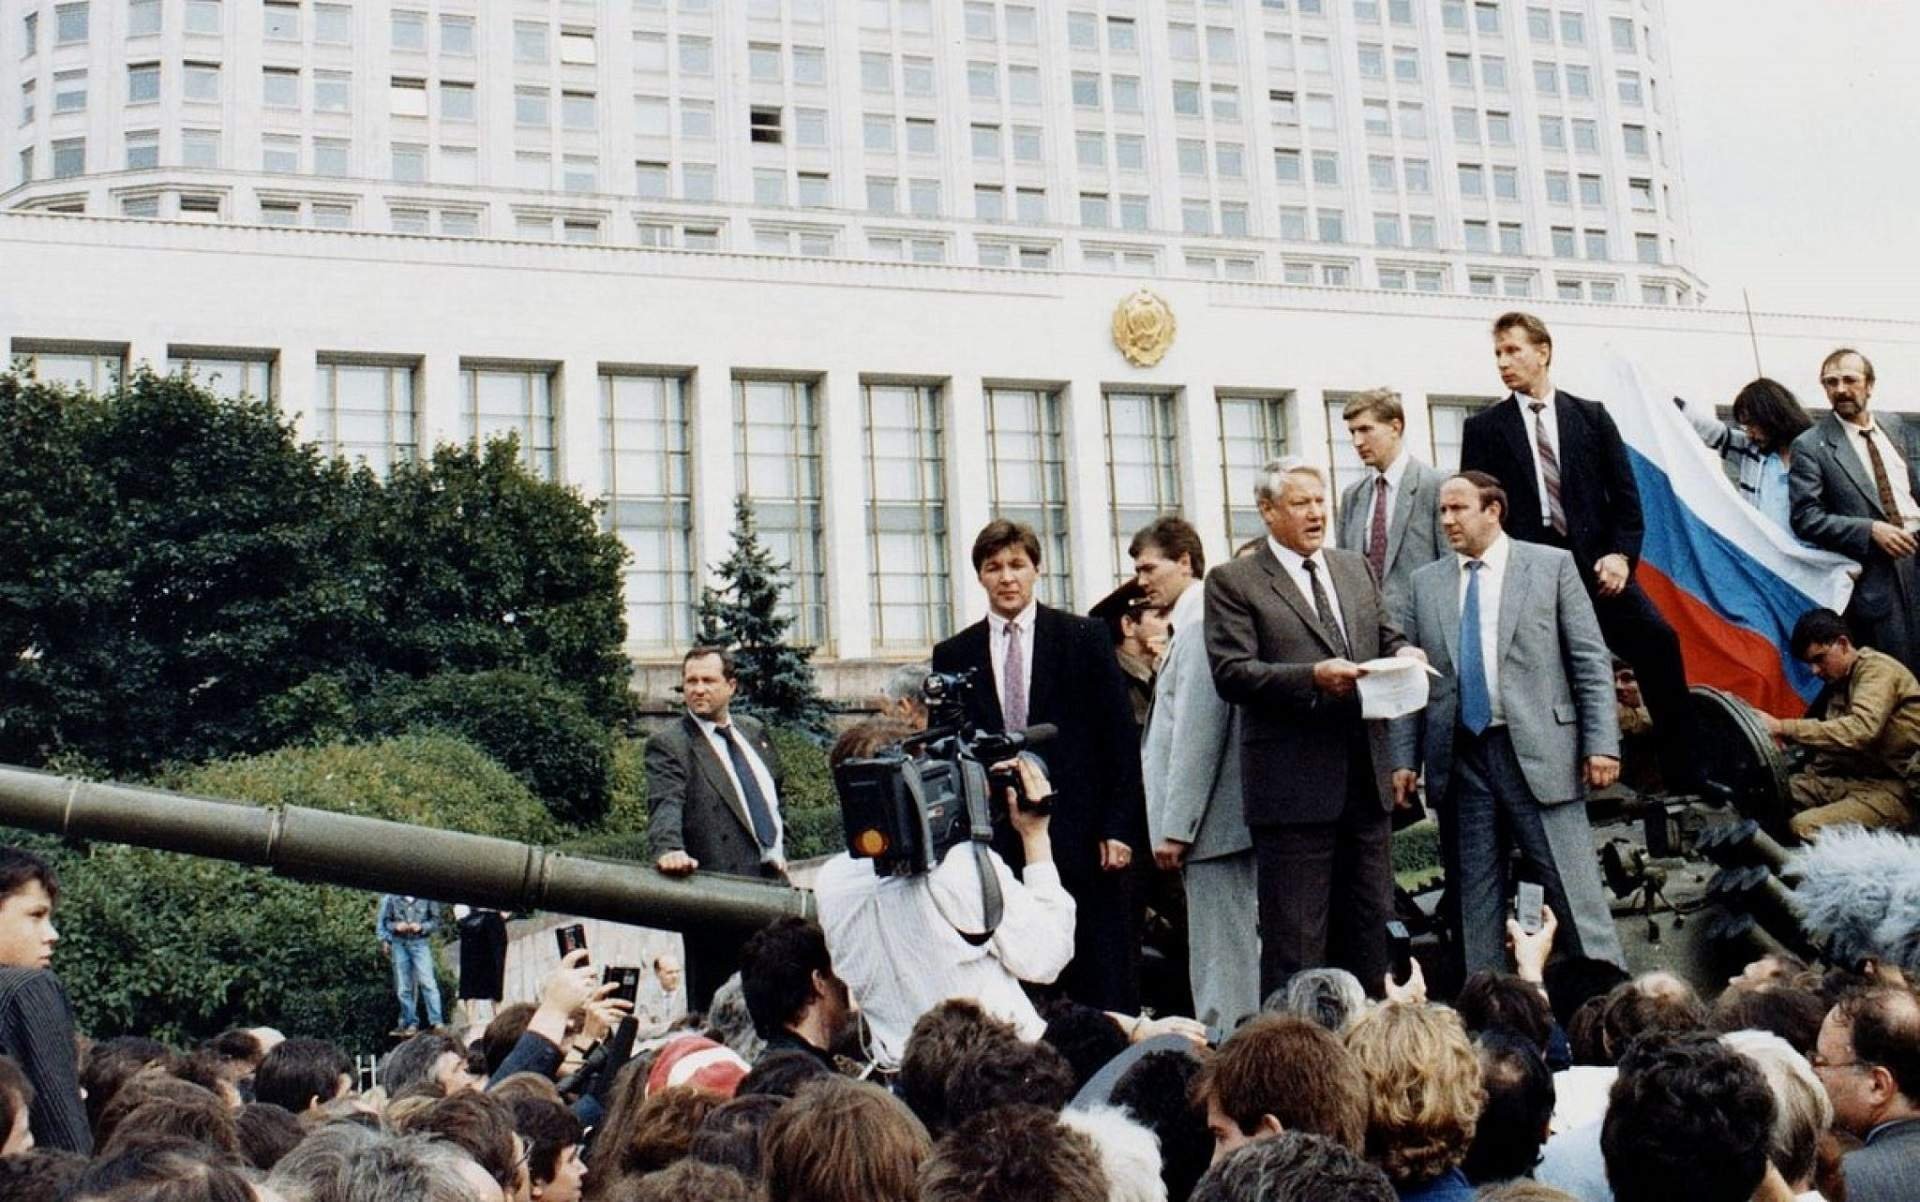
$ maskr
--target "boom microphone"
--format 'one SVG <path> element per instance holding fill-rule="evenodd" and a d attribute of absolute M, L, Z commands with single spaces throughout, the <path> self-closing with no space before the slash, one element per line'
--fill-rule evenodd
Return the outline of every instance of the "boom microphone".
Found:
<path fill-rule="evenodd" d="M 1854 966 L 1868 957 L 1913 973 L 1920 970 L 1920 842 L 1894 832 L 1842 827 L 1824 831 L 1815 845 L 1796 854 L 1794 868 L 1802 877 L 1792 896 L 1805 931 L 1825 946 L 1827 961 L 1840 966 Z"/>

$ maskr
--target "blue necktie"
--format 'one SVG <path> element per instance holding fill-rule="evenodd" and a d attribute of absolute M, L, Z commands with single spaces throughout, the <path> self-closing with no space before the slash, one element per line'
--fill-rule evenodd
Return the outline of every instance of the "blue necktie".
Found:
<path fill-rule="evenodd" d="M 1459 677 L 1460 701 L 1459 711 L 1461 724 L 1474 735 L 1482 734 L 1492 723 L 1492 706 L 1486 676 L 1481 634 L 1479 572 L 1486 565 L 1478 559 L 1467 561 L 1468 581 L 1462 608 L 1460 632 Z"/>
<path fill-rule="evenodd" d="M 743 747 L 731 726 L 716 726 L 726 744 L 733 769 L 738 780 L 757 842 L 763 850 L 771 849 L 777 840 L 777 836 L 771 810 Z"/>

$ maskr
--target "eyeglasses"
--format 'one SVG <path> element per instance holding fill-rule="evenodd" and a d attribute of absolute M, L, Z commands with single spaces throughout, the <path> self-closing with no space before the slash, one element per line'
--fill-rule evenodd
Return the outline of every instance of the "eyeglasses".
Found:
<path fill-rule="evenodd" d="M 1858 1059 L 1841 1062 L 1833 1062 L 1816 1054 L 1809 1059 L 1810 1066 L 1817 1071 L 1823 1069 L 1836 1069 L 1865 1067 L 1869 1069 L 1879 1067 L 1877 1063 Z"/>

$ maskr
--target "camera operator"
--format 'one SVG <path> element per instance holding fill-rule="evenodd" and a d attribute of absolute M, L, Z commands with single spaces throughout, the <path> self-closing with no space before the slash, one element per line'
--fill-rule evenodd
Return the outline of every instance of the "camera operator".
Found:
<path fill-rule="evenodd" d="M 897 1065 L 915 1020 L 948 998 L 972 998 L 992 1015 L 1013 1024 L 1023 1039 L 1038 1040 L 1046 1026 L 1019 982 L 1051 983 L 1074 955 L 1075 902 L 1061 885 L 1049 832 L 1049 816 L 1038 809 L 1053 792 L 1047 778 L 1030 756 L 1013 762 L 1029 805 L 1017 805 L 1006 788 L 1008 820 L 1025 854 L 1024 879 L 1015 876 L 996 852 L 985 853 L 1004 899 L 1004 917 L 989 939 L 971 943 L 962 931 L 978 932 L 984 925 L 984 900 L 975 849 L 965 839 L 949 849 L 932 873 L 880 876 L 872 862 L 842 853 L 820 868 L 813 887 L 833 966 L 868 1016 L 876 1057 L 883 1065 Z M 884 718 L 870 720 L 843 733 L 831 752 L 831 764 L 865 758 L 914 734 L 904 723 Z"/>

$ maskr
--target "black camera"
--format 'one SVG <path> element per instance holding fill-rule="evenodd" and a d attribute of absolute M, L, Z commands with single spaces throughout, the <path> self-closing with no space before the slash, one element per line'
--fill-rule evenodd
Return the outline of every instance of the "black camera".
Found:
<path fill-rule="evenodd" d="M 1008 791 L 1024 812 L 1045 813 L 1051 808 L 1047 799 L 1029 800 L 1014 769 L 989 773 L 989 766 L 1027 755 L 1044 771 L 1045 764 L 1027 748 L 1054 736 L 1056 728 L 1042 725 L 1020 732 L 977 732 L 966 716 L 966 701 L 978 684 L 974 672 L 929 674 L 921 691 L 932 721 L 927 730 L 865 758 L 845 761 L 835 769 L 835 786 L 841 805 L 847 849 L 853 857 L 873 859 L 876 871 L 890 876 L 930 872 L 951 848 L 967 840 L 990 841 L 994 824 L 1006 821 Z"/>

